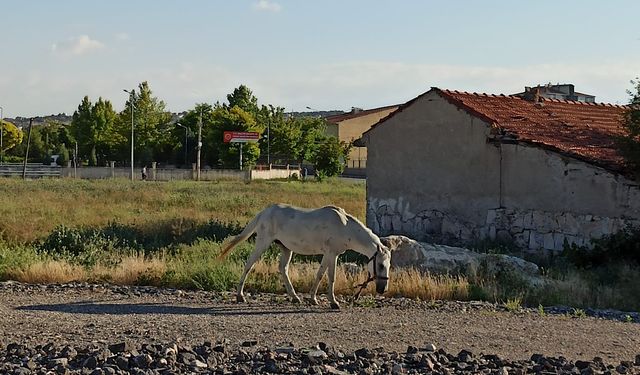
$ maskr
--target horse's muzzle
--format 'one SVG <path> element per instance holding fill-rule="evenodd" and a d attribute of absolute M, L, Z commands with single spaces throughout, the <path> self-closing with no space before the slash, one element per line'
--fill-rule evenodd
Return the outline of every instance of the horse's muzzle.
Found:
<path fill-rule="evenodd" d="M 376 291 L 378 294 L 382 294 L 386 292 L 388 285 L 388 279 L 386 278 L 379 278 L 377 279 L 376 280 Z"/>

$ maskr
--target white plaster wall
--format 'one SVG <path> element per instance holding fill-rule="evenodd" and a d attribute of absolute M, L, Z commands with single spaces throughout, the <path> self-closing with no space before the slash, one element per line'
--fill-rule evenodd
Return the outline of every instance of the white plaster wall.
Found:
<path fill-rule="evenodd" d="M 428 93 L 381 125 L 371 130 L 365 137 L 368 147 L 367 197 L 368 201 L 367 222 L 374 231 L 383 234 L 406 234 L 418 240 L 436 240 L 440 234 L 452 238 L 459 236 L 470 237 L 474 228 L 484 226 L 487 210 L 498 206 L 499 174 L 499 152 L 495 146 L 485 142 L 490 128 L 487 124 L 452 105 L 435 93 Z"/>

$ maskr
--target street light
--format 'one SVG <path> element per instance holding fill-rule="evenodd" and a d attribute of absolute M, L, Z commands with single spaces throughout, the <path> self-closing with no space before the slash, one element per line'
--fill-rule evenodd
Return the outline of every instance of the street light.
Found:
<path fill-rule="evenodd" d="M 185 126 L 179 123 L 176 123 L 176 125 L 185 129 L 185 140 L 184 147 L 185 157 L 185 161 L 184 159 L 185 166 L 187 165 L 188 139 L 188 128 Z"/>
<path fill-rule="evenodd" d="M 135 93 L 135 91 L 133 88 L 131 91 L 124 89 L 122 90 L 130 95 L 131 125 L 131 179 L 133 182 L 134 178 L 134 106 L 133 101 Z"/>

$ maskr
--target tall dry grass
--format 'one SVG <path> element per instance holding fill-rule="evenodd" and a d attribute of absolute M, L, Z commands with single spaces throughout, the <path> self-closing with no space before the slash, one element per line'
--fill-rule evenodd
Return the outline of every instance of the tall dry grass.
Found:
<path fill-rule="evenodd" d="M 164 274 L 170 267 L 164 259 L 158 258 L 149 259 L 142 256 L 128 256 L 113 268 L 101 265 L 88 269 L 70 264 L 66 261 L 48 260 L 34 263 L 24 269 L 9 273 L 10 277 L 17 281 L 28 283 L 104 282 L 122 285 L 160 285 Z M 450 299 L 464 300 L 468 299 L 468 282 L 462 277 L 424 275 L 415 270 L 398 270 L 393 273 L 386 296 L 401 296 L 423 300 Z M 258 261 L 247 279 L 247 289 L 256 291 L 285 293 L 277 263 L 272 261 Z M 290 265 L 289 276 L 298 293 L 308 293 L 315 279 L 318 263 L 300 263 Z M 353 295 L 357 289 L 357 285 L 367 279 L 368 273 L 364 270 L 354 275 L 347 272 L 340 264 L 336 271 L 336 280 L 335 287 L 336 294 L 348 296 Z M 327 287 L 327 274 L 320 283 L 319 294 L 325 294 Z M 375 295 L 374 283 L 371 283 L 362 293 L 362 295 Z M 242 268 L 238 267 L 237 278 Z"/>
<path fill-rule="evenodd" d="M 99 264 L 89 269 L 78 265 L 74 265 L 64 260 L 44 260 L 33 263 L 22 269 L 10 270 L 5 273 L 10 279 L 26 283 L 36 283 L 40 284 L 78 282 L 108 282 L 121 285 L 135 285 L 141 283 L 153 285 L 160 285 L 160 281 L 166 269 L 166 263 L 161 259 L 157 258 L 147 259 L 143 256 L 128 256 L 115 266 L 107 266 Z"/>

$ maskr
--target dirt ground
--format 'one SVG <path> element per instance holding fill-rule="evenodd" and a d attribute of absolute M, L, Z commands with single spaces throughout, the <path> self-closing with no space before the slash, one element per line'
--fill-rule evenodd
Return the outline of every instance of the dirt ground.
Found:
<path fill-rule="evenodd" d="M 583 317 L 579 318 L 560 315 L 540 316 L 534 312 L 513 313 L 471 303 L 446 303 L 438 308 L 429 303 L 405 303 L 401 300 L 384 300 L 379 307 L 352 307 L 345 303 L 339 311 L 330 310 L 326 301 L 319 307 L 293 304 L 278 296 L 264 295 L 250 296 L 247 304 L 236 304 L 230 293 L 159 291 L 147 293 L 121 291 L 110 287 L 80 287 L 10 286 L 5 285 L 0 288 L 0 342 L 5 345 L 9 343 L 40 344 L 55 342 L 83 345 L 88 343 L 109 344 L 127 340 L 140 343 L 177 341 L 191 344 L 227 339 L 233 345 L 250 339 L 269 347 L 292 343 L 297 347 L 309 347 L 321 342 L 348 351 L 366 347 L 404 352 L 408 345 L 423 347 L 429 342 L 454 354 L 464 348 L 476 353 L 495 354 L 510 359 L 525 359 L 536 353 L 552 356 L 564 356 L 570 360 L 589 359 L 598 356 L 612 363 L 622 360 L 633 360 L 640 351 L 640 324 Z"/>

